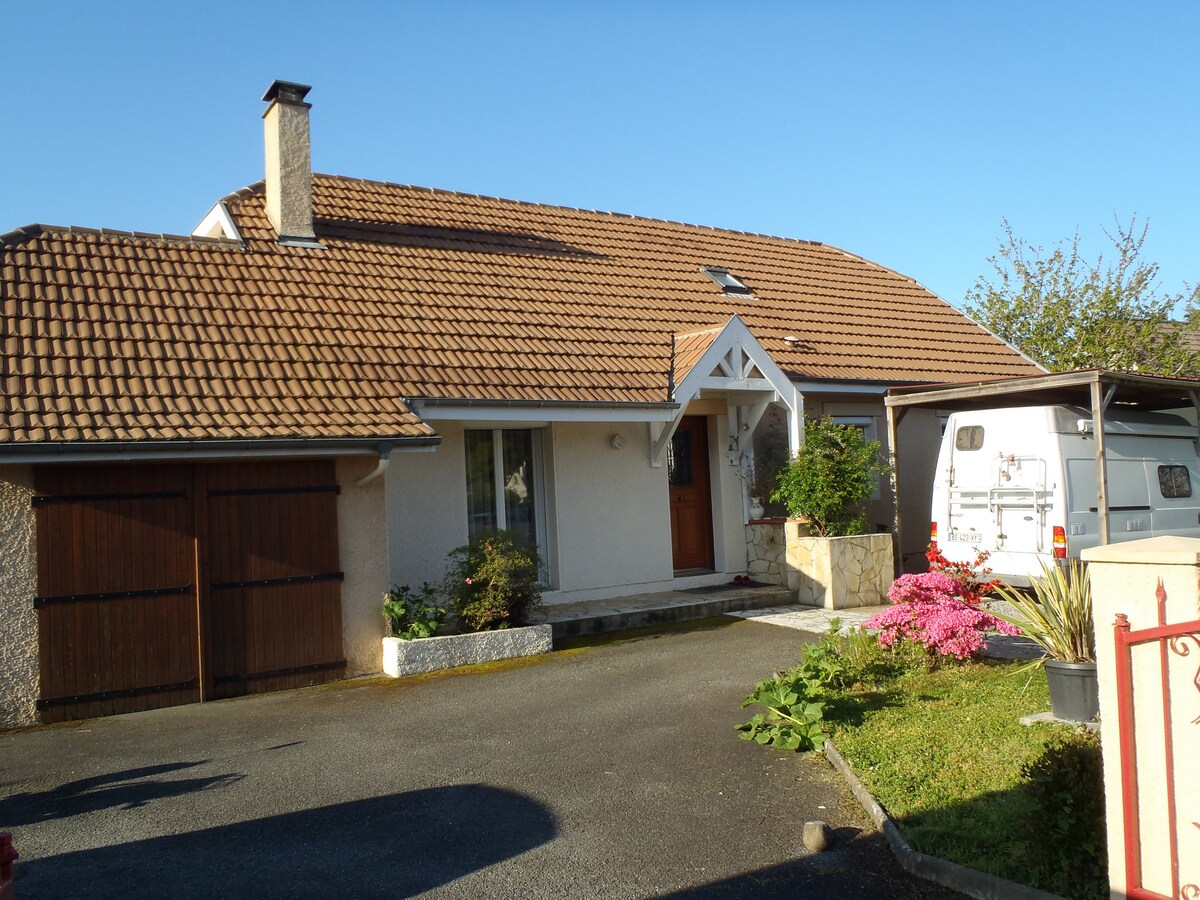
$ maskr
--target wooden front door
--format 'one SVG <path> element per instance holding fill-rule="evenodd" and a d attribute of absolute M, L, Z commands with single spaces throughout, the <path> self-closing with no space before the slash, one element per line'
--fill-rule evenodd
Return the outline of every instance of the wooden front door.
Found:
<path fill-rule="evenodd" d="M 687 570 L 712 570 L 714 566 L 707 419 L 702 416 L 684 416 L 672 439 L 668 452 L 668 472 L 670 488 L 670 516 L 672 537 L 673 567 L 677 572 Z"/>
<path fill-rule="evenodd" d="M 334 464 L 328 461 L 274 462 L 201 465 L 87 466 L 40 467 L 35 477 L 38 540 L 40 679 L 39 711 L 45 722 L 109 715 L 235 695 L 297 687 L 341 677 L 344 673 Z"/>

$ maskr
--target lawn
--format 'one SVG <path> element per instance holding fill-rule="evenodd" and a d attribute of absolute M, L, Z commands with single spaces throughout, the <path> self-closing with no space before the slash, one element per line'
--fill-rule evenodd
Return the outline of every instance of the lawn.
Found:
<path fill-rule="evenodd" d="M 1065 778 L 1058 753 L 1052 757 L 1039 794 L 1022 767 L 1042 759 L 1048 740 L 1073 737 L 1071 729 L 1055 725 L 1021 726 L 1018 717 L 1050 708 L 1044 673 L 1013 673 L 1020 664 L 988 660 L 943 666 L 931 672 L 919 669 L 842 688 L 827 698 L 824 723 L 836 746 L 874 796 L 886 808 L 914 849 L 1022 883 L 1060 892 L 1070 885 L 1070 896 L 1104 896 L 1102 866 L 1092 859 L 1080 873 L 1081 857 L 1095 830 L 1069 811 L 1078 799 L 1071 786 L 1095 794 L 1086 778 Z"/>

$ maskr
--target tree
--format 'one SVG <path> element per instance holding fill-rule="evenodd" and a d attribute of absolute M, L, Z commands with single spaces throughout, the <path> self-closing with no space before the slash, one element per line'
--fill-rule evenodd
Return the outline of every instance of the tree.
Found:
<path fill-rule="evenodd" d="M 995 277 L 981 276 L 966 297 L 965 311 L 986 328 L 1053 372 L 1092 368 L 1166 375 L 1200 376 L 1200 354 L 1189 347 L 1183 331 L 1200 327 L 1200 286 L 1179 294 L 1163 294 L 1157 282 L 1159 264 L 1142 260 L 1141 253 L 1149 225 L 1139 227 L 1135 216 L 1126 228 L 1116 220 L 1115 233 L 1105 232 L 1115 251 L 1115 258 L 1107 261 L 1102 253 L 1093 264 L 1080 255 L 1078 231 L 1070 241 L 1061 241 L 1048 252 L 1015 236 L 1007 220 L 998 254 L 989 258 Z M 1172 312 L 1182 303 L 1187 324 L 1172 321 Z"/>

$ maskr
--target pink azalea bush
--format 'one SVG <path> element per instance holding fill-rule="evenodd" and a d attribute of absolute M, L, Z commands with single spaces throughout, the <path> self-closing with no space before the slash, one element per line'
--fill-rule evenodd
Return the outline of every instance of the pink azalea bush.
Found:
<path fill-rule="evenodd" d="M 894 605 L 864 622 L 864 628 L 881 630 L 877 640 L 881 647 L 888 648 L 905 639 L 919 642 L 931 652 L 960 659 L 973 658 L 982 648 L 985 631 L 996 631 L 1011 635 L 1020 634 L 1018 629 L 979 609 L 971 601 L 971 592 L 959 581 L 938 571 L 919 574 L 906 574 L 895 580 L 887 595 Z"/>

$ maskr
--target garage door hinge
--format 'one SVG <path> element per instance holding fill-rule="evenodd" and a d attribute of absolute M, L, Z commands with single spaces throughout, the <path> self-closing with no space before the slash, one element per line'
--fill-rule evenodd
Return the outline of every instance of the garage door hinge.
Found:
<path fill-rule="evenodd" d="M 184 595 L 190 593 L 192 589 L 192 583 L 176 587 L 103 592 L 87 594 L 59 595 L 51 596 L 34 596 L 33 605 L 35 609 L 51 604 L 76 602 L 105 601 L 162 596 Z"/>

